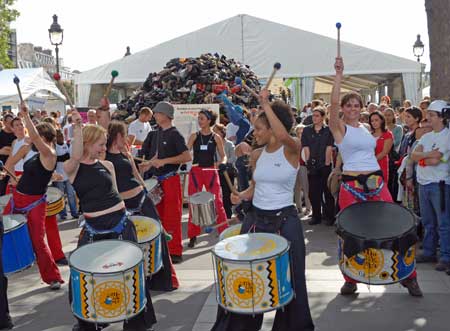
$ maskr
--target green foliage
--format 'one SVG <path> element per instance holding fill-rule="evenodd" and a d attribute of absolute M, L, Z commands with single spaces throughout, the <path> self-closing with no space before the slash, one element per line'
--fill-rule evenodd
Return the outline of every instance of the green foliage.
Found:
<path fill-rule="evenodd" d="M 8 55 L 9 45 L 10 28 L 9 27 L 11 22 L 12 22 L 19 16 L 19 12 L 12 7 L 16 0 L 0 0 L 0 64 L 5 68 L 10 68 L 14 66 Z"/>

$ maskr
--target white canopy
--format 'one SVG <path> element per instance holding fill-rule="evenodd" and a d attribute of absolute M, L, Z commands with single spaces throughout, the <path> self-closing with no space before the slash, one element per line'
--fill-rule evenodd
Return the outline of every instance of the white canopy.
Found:
<path fill-rule="evenodd" d="M 264 78 L 269 76 L 275 62 L 280 62 L 282 66 L 278 76 L 288 78 L 295 77 L 308 78 L 301 84 L 307 91 L 307 95 L 312 97 L 313 80 L 309 78 L 334 75 L 333 65 L 336 52 L 336 40 L 316 34 L 247 15 L 236 16 L 115 61 L 82 73 L 75 77 L 75 82 L 78 87 L 78 105 L 87 106 L 90 93 L 90 84 L 105 84 L 109 82 L 112 70 L 117 70 L 121 74 L 115 79 L 117 83 L 143 83 L 150 72 L 159 72 L 170 59 L 180 57 L 196 57 L 203 53 L 220 53 L 249 65 L 259 78 Z M 378 83 L 390 80 L 389 74 L 399 74 L 403 76 L 406 94 L 409 99 L 415 99 L 420 71 L 420 64 L 414 61 L 348 43 L 342 42 L 341 51 L 345 64 L 345 74 L 354 76 L 349 82 L 349 88 L 376 88 Z M 372 78 L 367 75 L 377 75 Z M 356 75 L 362 75 L 359 79 Z"/>
<path fill-rule="evenodd" d="M 0 71 L 0 105 L 9 104 L 16 106 L 20 103 L 18 92 L 16 86 L 13 82 L 14 77 L 17 76 L 20 80 L 20 86 L 23 99 L 26 101 L 36 102 L 36 100 L 40 100 L 55 99 L 55 97 L 60 100 L 65 101 L 65 97 L 59 90 L 46 71 L 42 68 L 30 68 L 28 69 L 9 69 Z"/>

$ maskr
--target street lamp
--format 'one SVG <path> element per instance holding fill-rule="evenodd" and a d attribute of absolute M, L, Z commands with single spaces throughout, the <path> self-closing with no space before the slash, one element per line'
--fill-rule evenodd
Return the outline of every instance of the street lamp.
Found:
<path fill-rule="evenodd" d="M 420 62 L 420 57 L 423 56 L 424 50 L 424 45 L 422 41 L 420 39 L 420 34 L 417 35 L 417 39 L 415 42 L 413 46 L 413 53 L 416 58 L 417 56 L 417 62 Z"/>
<path fill-rule="evenodd" d="M 62 44 L 63 40 L 63 30 L 59 24 L 57 15 L 53 15 L 53 22 L 48 30 L 51 44 L 55 46 L 56 60 L 56 72 L 59 73 L 59 50 L 58 46 Z"/>

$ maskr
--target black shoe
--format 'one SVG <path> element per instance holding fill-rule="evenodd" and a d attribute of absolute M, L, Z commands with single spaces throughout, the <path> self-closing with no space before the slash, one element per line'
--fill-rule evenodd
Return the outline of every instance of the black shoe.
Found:
<path fill-rule="evenodd" d="M 60 259 L 54 262 L 58 265 L 62 266 L 66 266 L 68 265 L 68 261 L 65 257 L 61 259 Z"/>
<path fill-rule="evenodd" d="M 450 269 L 450 262 L 447 262 L 441 261 L 436 264 L 435 269 L 437 271 L 445 271 Z"/>
<path fill-rule="evenodd" d="M 416 263 L 433 263 L 437 262 L 437 257 L 435 256 L 431 256 L 420 255 L 416 256 Z"/>
<path fill-rule="evenodd" d="M 11 318 L 7 313 L 6 321 L 2 322 L 2 324 L 0 324 L 0 330 L 9 330 L 13 328 L 14 326 L 12 322 Z"/>
<path fill-rule="evenodd" d="M 351 295 L 355 293 L 357 289 L 357 284 L 349 282 L 346 281 L 343 286 L 342 286 L 340 291 L 341 295 L 347 296 L 345 295 Z"/>
<path fill-rule="evenodd" d="M 180 255 L 171 255 L 172 263 L 174 264 L 178 264 L 182 262 L 183 260 L 182 256 Z"/>
<path fill-rule="evenodd" d="M 316 225 L 321 224 L 321 219 L 313 219 L 315 218 L 311 219 L 308 223 L 310 225 Z"/>
<path fill-rule="evenodd" d="M 190 240 L 188 244 L 188 247 L 191 248 L 195 247 L 195 245 L 197 241 L 197 237 L 195 236 L 191 238 L 190 239 Z"/>
<path fill-rule="evenodd" d="M 401 285 L 407 288 L 410 295 L 413 296 L 418 297 L 422 297 L 423 295 L 422 291 L 421 290 L 417 281 L 417 278 L 414 278 L 410 279 L 402 280 Z"/>

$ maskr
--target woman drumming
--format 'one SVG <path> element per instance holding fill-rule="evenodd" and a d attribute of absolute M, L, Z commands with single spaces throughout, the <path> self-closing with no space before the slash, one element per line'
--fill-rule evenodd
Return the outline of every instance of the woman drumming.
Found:
<path fill-rule="evenodd" d="M 342 57 L 337 57 L 335 64 L 336 74 L 331 97 L 331 102 L 329 126 L 340 152 L 343 163 L 342 183 L 339 194 L 339 205 L 341 210 L 352 204 L 364 201 L 383 201 L 392 202 L 391 196 L 383 179 L 383 175 L 374 152 L 377 144 L 376 140 L 366 128 L 359 122 L 360 114 L 363 103 L 361 96 L 355 92 L 346 93 L 340 102 L 340 92 L 344 66 Z M 409 278 L 400 283 L 408 289 L 411 296 L 423 296 L 417 281 L 415 270 Z M 341 295 L 350 295 L 357 291 L 357 282 L 344 274 L 345 282 L 341 289 Z M 342 120 L 338 117 L 341 108 L 343 115 Z"/>
<path fill-rule="evenodd" d="M 188 191 L 189 197 L 195 193 L 202 191 L 204 186 L 208 192 L 214 194 L 217 217 L 217 224 L 224 224 L 218 228 L 219 234 L 228 227 L 226 223 L 227 217 L 223 204 L 222 195 L 217 166 L 226 161 L 223 142 L 219 135 L 213 132 L 211 128 L 215 122 L 217 117 L 211 110 L 203 109 L 198 113 L 198 122 L 200 130 L 190 136 L 187 146 L 189 150 L 193 150 L 193 162 L 189 177 Z M 192 223 L 192 216 L 189 212 L 188 231 L 188 236 L 190 239 L 188 247 L 194 247 L 196 243 L 197 237 L 201 232 L 201 228 Z M 221 159 L 216 160 L 216 149 Z"/>
<path fill-rule="evenodd" d="M 56 167 L 57 156 L 54 147 L 56 132 L 54 128 L 48 123 L 40 123 L 35 127 L 30 117 L 26 106 L 22 103 L 20 112 L 22 116 L 34 147 L 38 152 L 26 161 L 23 166 L 23 173 L 18 182 L 16 188 L 13 192 L 12 197 L 2 214 L 21 213 L 27 214 L 27 223 L 40 274 L 42 279 L 45 283 L 50 284 L 50 289 L 59 289 L 63 280 L 51 252 L 44 239 L 46 230 L 45 220 L 46 218 L 46 192 L 48 184 Z M 24 158 L 29 150 L 28 146 L 23 146 L 16 154 L 8 160 L 5 167 L 11 171 L 19 160 Z"/>
<path fill-rule="evenodd" d="M 277 310 L 272 330 L 283 331 L 310 331 L 314 329 L 309 307 L 306 288 L 305 271 L 305 247 L 302 228 L 294 202 L 294 188 L 299 165 L 300 151 L 300 140 L 289 135 L 293 123 L 293 119 L 290 107 L 284 103 L 279 101 L 269 104 L 269 93 L 267 89 L 263 89 L 260 94 L 260 102 L 263 112 L 258 115 L 254 125 L 254 136 L 258 145 L 266 146 L 252 152 L 251 159 L 253 171 L 253 177 L 249 188 L 236 195 L 232 194 L 232 202 L 237 204 L 245 200 L 252 201 L 251 210 L 247 213 L 243 222 L 241 233 L 255 232 L 278 233 L 290 242 L 290 256 L 296 294 L 291 302 L 282 309 Z M 228 312 L 219 306 L 213 331 L 256 331 L 261 329 L 264 314 L 247 315 Z"/>
<path fill-rule="evenodd" d="M 114 167 L 110 162 L 100 160 L 106 151 L 106 130 L 97 125 L 87 125 L 82 130 L 80 114 L 74 109 L 72 113 L 73 125 L 72 156 L 64 164 L 64 169 L 78 196 L 80 205 L 83 211 L 85 219 L 85 225 L 80 235 L 78 247 L 94 241 L 109 239 L 120 239 L 138 242 L 134 224 L 127 219 L 125 212 L 125 204 L 117 191 Z M 145 330 L 155 324 L 156 320 L 149 290 L 146 288 L 147 305 L 146 309 L 134 318 L 124 322 L 124 330 Z M 77 324 L 73 327 L 72 331 L 87 331 L 96 330 L 95 324 L 79 320 Z"/>
<path fill-rule="evenodd" d="M 121 175 L 116 177 L 118 190 L 125 203 L 126 208 L 131 212 L 135 212 L 147 217 L 160 221 L 157 210 L 152 201 L 147 195 L 144 189 L 144 182 L 136 166 L 127 144 L 127 137 L 125 123 L 117 121 L 112 121 L 108 127 L 108 134 L 106 160 L 110 161 L 113 165 L 116 173 Z M 179 288 L 178 280 L 170 258 L 165 234 L 163 232 L 161 236 L 163 255 L 163 268 L 156 274 L 152 276 L 148 283 L 150 289 L 160 291 L 169 291 Z"/>

